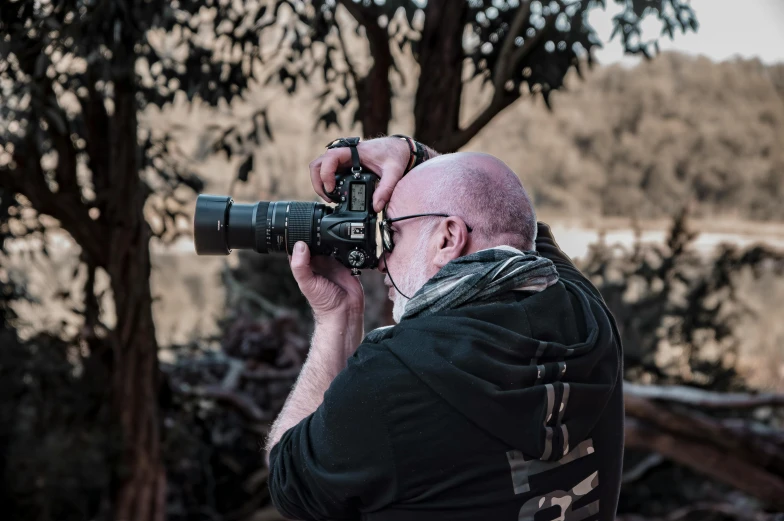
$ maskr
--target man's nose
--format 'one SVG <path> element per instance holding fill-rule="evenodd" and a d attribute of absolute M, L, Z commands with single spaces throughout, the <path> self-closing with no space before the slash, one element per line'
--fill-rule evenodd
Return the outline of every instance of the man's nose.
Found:
<path fill-rule="evenodd" d="M 379 260 L 377 268 L 379 272 L 383 274 L 387 274 L 386 258 L 388 254 L 388 253 L 383 252 L 380 257 Z"/>

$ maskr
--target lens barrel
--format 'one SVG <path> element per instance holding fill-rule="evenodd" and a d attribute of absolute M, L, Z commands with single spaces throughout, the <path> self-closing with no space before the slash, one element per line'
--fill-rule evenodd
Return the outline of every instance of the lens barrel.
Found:
<path fill-rule="evenodd" d="M 194 241 L 197 255 L 228 255 L 232 249 L 252 249 L 260 253 L 269 253 L 277 251 L 293 252 L 293 246 L 298 241 L 305 241 L 311 248 L 315 243 L 318 220 L 323 215 L 325 205 L 311 202 L 283 201 L 274 202 L 262 201 L 251 204 L 236 204 L 229 196 L 198 195 L 194 217 Z"/>
<path fill-rule="evenodd" d="M 230 251 L 227 239 L 226 229 L 229 218 L 229 211 L 232 205 L 232 199 L 226 196 L 204 195 L 198 195 L 194 217 L 194 242 L 197 255 L 228 255 Z"/>

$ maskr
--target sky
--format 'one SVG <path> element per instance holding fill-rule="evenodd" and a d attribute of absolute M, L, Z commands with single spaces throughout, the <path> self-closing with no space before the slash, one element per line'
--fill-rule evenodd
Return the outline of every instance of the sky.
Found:
<path fill-rule="evenodd" d="M 676 31 L 674 41 L 665 36 L 659 40 L 661 50 L 675 50 L 690 54 L 707 56 L 715 61 L 722 61 L 738 56 L 745 58 L 757 57 L 766 64 L 784 62 L 784 0 L 690 0 L 700 26 L 696 33 L 690 32 L 683 34 Z M 594 52 L 600 63 L 614 63 L 620 61 L 624 64 L 633 65 L 640 61 L 638 57 L 624 57 L 620 40 L 617 36 L 613 41 L 608 42 L 612 31 L 612 18 L 619 10 L 618 5 L 609 0 L 606 11 L 597 8 L 588 16 L 606 48 Z M 656 37 L 660 29 L 660 23 L 643 24 L 643 36 Z"/>

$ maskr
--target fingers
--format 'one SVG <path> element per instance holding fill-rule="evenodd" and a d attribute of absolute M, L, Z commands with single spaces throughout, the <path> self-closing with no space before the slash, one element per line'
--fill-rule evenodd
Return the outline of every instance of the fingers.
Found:
<path fill-rule="evenodd" d="M 332 256 L 316 256 L 311 259 L 311 268 L 313 273 L 323 276 L 343 287 L 350 283 L 355 277 L 351 276 L 351 271 Z"/>
<path fill-rule="evenodd" d="M 335 173 L 339 168 L 351 165 L 351 154 L 349 148 L 341 148 L 337 149 L 330 149 L 309 164 L 312 185 L 317 194 L 322 197 L 325 201 L 331 202 L 326 192 L 334 191 L 335 186 Z"/>
<path fill-rule="evenodd" d="M 347 148 L 333 149 L 324 154 L 320 169 L 320 177 L 326 192 L 332 192 L 335 188 L 335 173 L 339 167 L 350 164 L 350 150 Z"/>
<path fill-rule="evenodd" d="M 364 307 L 364 293 L 360 282 L 352 276 L 350 270 L 334 258 L 321 256 L 312 256 L 308 248 L 304 242 L 298 241 L 290 258 L 290 266 L 294 277 L 302 293 L 308 301 L 316 317 L 329 315 L 354 310 L 362 311 Z"/>
<path fill-rule="evenodd" d="M 373 211 L 380 212 L 388 202 L 396 184 L 402 177 L 409 158 L 409 150 L 406 142 L 393 138 L 384 138 L 360 143 L 358 150 L 361 148 L 360 156 L 363 166 L 379 174 L 381 179 L 373 197 Z M 335 189 L 335 174 L 337 170 L 352 165 L 350 148 L 338 148 L 328 150 L 309 164 L 312 185 L 317 194 L 327 202 L 332 202 L 327 194 Z"/>
<path fill-rule="evenodd" d="M 375 212 L 380 212 L 390 200 L 393 191 L 396 185 L 402 177 L 403 173 L 402 171 L 384 171 L 379 182 L 378 186 L 375 191 L 373 197 L 373 208 Z"/>
<path fill-rule="evenodd" d="M 320 168 L 323 156 L 319 156 L 319 157 L 310 163 L 309 167 L 312 185 L 315 191 L 323 200 L 327 202 L 331 202 L 324 191 L 320 175 Z"/>

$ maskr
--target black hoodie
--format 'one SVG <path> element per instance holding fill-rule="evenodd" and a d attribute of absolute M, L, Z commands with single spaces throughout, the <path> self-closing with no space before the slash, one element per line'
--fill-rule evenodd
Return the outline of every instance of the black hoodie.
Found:
<path fill-rule="evenodd" d="M 269 486 L 273 503 L 286 517 L 311 520 L 364 519 L 376 521 L 503 520 L 614 520 L 618 500 L 623 450 L 622 353 L 615 322 L 598 292 L 557 246 L 546 224 L 538 223 L 537 251 L 555 263 L 561 280 L 540 293 L 511 292 L 499 301 L 440 312 L 432 316 L 401 320 L 380 343 L 363 342 L 326 391 L 321 407 L 286 432 L 271 452 Z"/>

